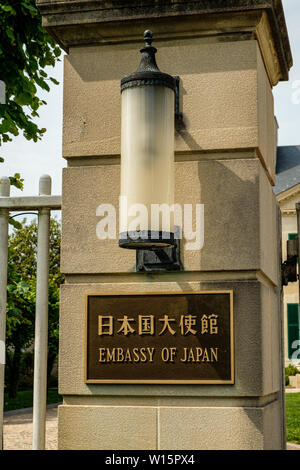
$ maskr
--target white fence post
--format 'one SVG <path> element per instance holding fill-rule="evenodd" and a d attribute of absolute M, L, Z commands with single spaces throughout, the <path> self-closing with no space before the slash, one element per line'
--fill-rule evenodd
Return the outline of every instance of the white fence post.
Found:
<path fill-rule="evenodd" d="M 33 450 L 43 450 L 45 446 L 46 405 L 47 391 L 47 364 L 48 342 L 48 294 L 49 272 L 49 246 L 50 224 L 50 209 L 46 208 L 39 209 L 38 224 L 37 272 L 36 301 L 35 335 L 34 358 L 34 383 L 33 406 Z M 40 178 L 39 187 L 39 196 L 51 195 L 51 180 L 50 176 L 46 175 Z"/>
<path fill-rule="evenodd" d="M 4 394 L 5 355 L 5 347 L 6 325 L 6 314 L 7 292 L 7 275 L 8 253 L 8 232 L 9 210 L 4 208 L 0 208 L 0 450 L 3 446 L 3 416 Z M 0 197 L 10 197 L 10 181 L 8 177 L 2 177 L 0 180 Z"/>

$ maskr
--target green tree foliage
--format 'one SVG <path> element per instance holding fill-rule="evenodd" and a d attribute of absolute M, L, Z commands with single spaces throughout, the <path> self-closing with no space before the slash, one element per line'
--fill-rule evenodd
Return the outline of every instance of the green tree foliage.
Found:
<path fill-rule="evenodd" d="M 45 69 L 49 66 L 54 66 L 61 52 L 59 47 L 42 26 L 41 17 L 37 9 L 35 0 L 0 0 L 0 79 L 6 84 L 6 104 L 0 104 L 0 144 L 12 140 L 12 136 L 18 136 L 21 129 L 26 139 L 36 141 L 41 138 L 46 129 L 39 127 L 32 118 L 38 117 L 38 110 L 40 106 L 47 103 L 38 97 L 37 86 L 47 91 L 50 91 L 49 82 L 58 83 L 55 79 L 49 76 Z"/>
<path fill-rule="evenodd" d="M 15 398 L 18 388 L 22 356 L 25 350 L 33 344 L 34 338 L 35 307 L 36 293 L 36 264 L 37 242 L 37 224 L 33 222 L 27 225 L 24 220 L 20 228 L 16 228 L 9 238 L 8 285 L 7 292 L 7 336 L 6 340 L 7 352 L 7 367 L 6 382 L 10 398 Z M 63 277 L 60 273 L 60 223 L 55 219 L 51 219 L 50 226 L 49 288 L 49 324 L 48 347 L 48 377 L 58 353 L 59 293 L 59 286 L 63 281 Z"/>
<path fill-rule="evenodd" d="M 299 369 L 294 365 L 293 364 L 289 364 L 286 368 L 285 366 L 285 374 L 289 376 L 295 376 L 295 375 L 300 373 Z"/>

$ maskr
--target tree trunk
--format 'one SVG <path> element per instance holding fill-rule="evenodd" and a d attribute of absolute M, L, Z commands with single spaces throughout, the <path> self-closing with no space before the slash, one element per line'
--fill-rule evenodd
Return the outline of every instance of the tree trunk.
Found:
<path fill-rule="evenodd" d="M 49 352 L 48 351 L 47 368 L 47 390 L 49 387 L 49 382 L 51 375 L 51 374 L 55 360 L 56 360 L 57 354 L 52 354 Z"/>
<path fill-rule="evenodd" d="M 8 394 L 9 398 L 16 398 L 17 394 L 20 376 L 21 351 L 21 348 L 18 346 L 16 346 L 13 354 L 13 358 L 11 362 L 10 373 L 8 388 Z"/>

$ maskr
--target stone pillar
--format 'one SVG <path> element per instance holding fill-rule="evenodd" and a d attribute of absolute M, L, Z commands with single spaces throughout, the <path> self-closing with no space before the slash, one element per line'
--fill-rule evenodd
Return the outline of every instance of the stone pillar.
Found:
<path fill-rule="evenodd" d="M 285 445 L 283 402 L 283 381 L 281 341 L 280 281 L 277 230 L 278 225 L 276 201 L 272 189 L 275 177 L 277 127 L 274 118 L 272 88 L 281 80 L 287 80 L 292 61 L 281 1 L 246 0 L 220 1 L 140 1 L 124 2 L 80 1 L 38 0 L 44 25 L 69 54 L 65 57 L 63 155 L 69 163 L 63 174 L 62 231 L 62 271 L 67 277 L 61 291 L 59 390 L 65 400 L 59 408 L 59 449 L 283 449 Z M 117 207 L 120 190 L 120 79 L 137 68 L 144 29 L 154 31 L 158 63 L 161 71 L 181 77 L 180 99 L 184 125 L 175 135 L 175 198 L 179 204 L 205 204 L 205 243 L 201 251 L 185 251 L 186 240 L 182 242 L 183 272 L 144 274 L 135 272 L 135 252 L 118 248 L 117 240 L 100 241 L 96 236 L 97 208 L 100 203 L 109 203 Z M 234 290 L 234 310 L 235 381 L 233 385 L 86 384 L 84 379 L 85 353 L 85 295 L 89 293 L 176 292 L 207 290 Z"/>

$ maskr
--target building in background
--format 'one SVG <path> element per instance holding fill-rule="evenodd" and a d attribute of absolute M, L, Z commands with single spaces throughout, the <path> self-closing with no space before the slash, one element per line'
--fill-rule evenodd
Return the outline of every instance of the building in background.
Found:
<path fill-rule="evenodd" d="M 282 235 L 283 261 L 286 261 L 286 243 L 288 239 L 294 239 L 297 235 L 297 224 L 296 203 L 300 201 L 300 146 L 284 146 L 278 148 L 277 154 L 276 183 L 274 190 L 281 209 L 282 217 Z M 300 362 L 300 326 L 299 303 L 299 289 L 298 282 L 288 284 L 290 285 L 284 287 L 284 326 L 285 348 L 285 363 L 293 362 L 297 366 Z"/>

